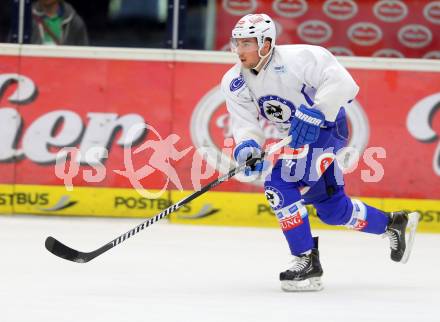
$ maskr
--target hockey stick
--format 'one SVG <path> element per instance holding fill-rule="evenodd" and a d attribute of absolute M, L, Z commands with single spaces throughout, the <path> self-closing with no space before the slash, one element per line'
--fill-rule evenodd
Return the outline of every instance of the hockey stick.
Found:
<path fill-rule="evenodd" d="M 290 143 L 292 137 L 288 136 L 272 146 L 267 150 L 263 152 L 260 158 L 253 158 L 238 166 L 232 169 L 226 174 L 213 181 L 187 197 L 172 205 L 157 215 L 143 222 L 134 228 L 99 248 L 91 252 L 84 252 L 78 251 L 67 246 L 52 237 L 47 237 L 45 244 L 46 249 L 58 257 L 71 261 L 79 263 L 85 263 L 104 253 L 114 247 L 118 245 L 159 220 L 164 218 L 185 204 L 191 201 L 220 184 L 221 183 L 228 180 L 236 174 L 244 170 L 247 165 L 252 165 L 257 161 L 276 152 L 283 147 Z"/>

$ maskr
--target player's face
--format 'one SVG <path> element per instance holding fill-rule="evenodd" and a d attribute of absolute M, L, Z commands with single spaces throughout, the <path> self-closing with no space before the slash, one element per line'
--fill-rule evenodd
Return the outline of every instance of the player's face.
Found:
<path fill-rule="evenodd" d="M 259 48 L 258 47 L 257 38 L 231 38 L 231 50 L 238 55 L 238 56 L 244 68 L 254 68 L 258 63 L 260 59 L 258 52 Z"/>

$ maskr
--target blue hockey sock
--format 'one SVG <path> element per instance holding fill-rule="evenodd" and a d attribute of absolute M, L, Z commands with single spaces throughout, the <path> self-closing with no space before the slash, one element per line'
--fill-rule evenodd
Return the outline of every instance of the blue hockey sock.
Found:
<path fill-rule="evenodd" d="M 319 218 L 324 222 L 330 225 L 343 225 L 348 228 L 374 234 L 381 234 L 385 232 L 389 220 L 387 214 L 356 199 L 350 199 L 341 188 L 335 190 L 334 194 L 331 197 L 318 202 L 313 203 L 317 211 Z"/>
<path fill-rule="evenodd" d="M 385 232 L 389 221 L 389 217 L 382 211 L 376 208 L 370 206 L 360 201 L 355 199 L 351 199 L 353 206 L 352 216 L 345 226 L 350 228 L 364 232 L 376 234 L 381 234 Z"/>
<path fill-rule="evenodd" d="M 311 232 L 309 220 L 308 216 L 302 219 L 302 224 L 292 229 L 288 230 L 283 230 L 283 232 L 287 241 L 292 255 L 297 256 L 303 253 L 312 249 L 314 244 Z"/>
<path fill-rule="evenodd" d="M 361 231 L 376 234 L 381 234 L 385 232 L 389 221 L 389 217 L 382 211 L 378 209 L 365 204 L 365 205 L 367 209 L 367 219 L 368 225 Z"/>
<path fill-rule="evenodd" d="M 275 212 L 276 215 L 289 246 L 290 250 L 293 255 L 297 256 L 313 248 L 313 241 L 307 210 L 302 201 L 298 201 L 283 208 Z"/>

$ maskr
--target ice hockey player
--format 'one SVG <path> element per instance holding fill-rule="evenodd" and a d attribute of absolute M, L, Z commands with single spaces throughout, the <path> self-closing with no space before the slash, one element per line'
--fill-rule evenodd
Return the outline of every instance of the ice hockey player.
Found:
<path fill-rule="evenodd" d="M 223 77 L 221 85 L 231 119 L 233 136 L 236 144 L 233 155 L 238 164 L 260 156 L 265 139 L 264 133 L 259 121 L 262 117 L 278 128 L 281 137 L 292 136 L 290 147 L 294 149 L 301 148 L 305 156 L 301 158 L 287 155 L 281 156 L 265 180 L 265 194 L 280 224 L 294 259 L 293 266 L 280 274 L 281 288 L 286 291 L 298 291 L 321 290 L 323 270 L 320 263 L 317 241 L 312 235 L 306 205 L 314 205 L 320 220 L 330 225 L 340 225 L 360 231 L 389 237 L 392 261 L 405 263 L 408 259 L 419 217 L 418 213 L 409 213 L 402 211 L 388 213 L 372 207 L 358 200 L 349 198 L 345 193 L 341 170 L 333 159 L 325 165 L 329 155 L 334 155 L 347 144 L 348 134 L 345 111 L 358 93 L 359 88 L 351 76 L 329 51 L 319 46 L 305 45 L 288 45 L 276 46 L 276 32 L 274 22 L 267 14 L 249 14 L 240 19 L 232 30 L 231 47 L 240 60 Z M 265 170 L 267 162 L 262 160 L 245 169 L 245 175 L 255 175 Z"/>

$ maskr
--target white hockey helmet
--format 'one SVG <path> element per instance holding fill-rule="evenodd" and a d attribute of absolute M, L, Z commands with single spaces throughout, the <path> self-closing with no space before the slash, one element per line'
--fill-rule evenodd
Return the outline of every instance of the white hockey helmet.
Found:
<path fill-rule="evenodd" d="M 264 40 L 267 38 L 271 38 L 271 48 L 273 48 L 275 44 L 276 38 L 276 30 L 275 25 L 273 21 L 268 15 L 264 14 L 248 14 L 240 19 L 235 26 L 232 31 L 232 39 L 245 38 L 256 38 L 258 46 L 261 50 L 264 44 Z"/>

